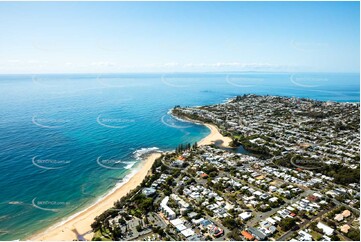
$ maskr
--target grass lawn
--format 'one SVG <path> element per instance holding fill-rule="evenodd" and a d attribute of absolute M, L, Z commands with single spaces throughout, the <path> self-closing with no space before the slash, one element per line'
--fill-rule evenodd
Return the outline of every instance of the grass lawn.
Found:
<path fill-rule="evenodd" d="M 109 238 L 104 237 L 101 233 L 100 230 L 97 230 L 94 234 L 94 238 L 99 238 L 103 241 L 111 241 L 111 239 Z"/>
<path fill-rule="evenodd" d="M 320 240 L 322 237 L 323 236 L 319 233 L 315 231 L 313 231 L 309 233 L 311 234 L 313 239 L 316 241 Z"/>

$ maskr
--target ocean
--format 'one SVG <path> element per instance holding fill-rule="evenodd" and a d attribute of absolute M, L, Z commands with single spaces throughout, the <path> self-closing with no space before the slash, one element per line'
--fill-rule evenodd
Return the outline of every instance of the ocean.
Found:
<path fill-rule="evenodd" d="M 360 74 L 348 73 L 263 73 L 250 73 L 120 74 L 15 75 L 0 75 L 0 233 L 0 240 L 23 239 L 80 211 L 129 178 L 142 157 L 148 152 L 156 150 L 166 151 L 174 149 L 180 143 L 195 143 L 210 133 L 206 127 L 174 119 L 167 112 L 176 105 L 187 106 L 195 106 L 221 103 L 234 96 L 251 93 L 256 94 L 302 97 L 326 101 L 349 102 L 360 102 Z"/>

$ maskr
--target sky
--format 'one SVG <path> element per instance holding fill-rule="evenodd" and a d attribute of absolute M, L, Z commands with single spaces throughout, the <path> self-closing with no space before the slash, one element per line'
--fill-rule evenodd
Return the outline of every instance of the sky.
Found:
<path fill-rule="evenodd" d="M 360 72 L 360 9 L 359 2 L 17 2 L 0 2 L 0 74 L 51 73 L 111 73 L 134 72 L 212 72 L 245 71 L 287 72 L 293 71 L 330 72 Z"/>

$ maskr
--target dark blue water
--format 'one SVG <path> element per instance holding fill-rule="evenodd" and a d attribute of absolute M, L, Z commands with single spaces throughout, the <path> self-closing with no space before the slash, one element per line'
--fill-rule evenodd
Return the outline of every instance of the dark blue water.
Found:
<path fill-rule="evenodd" d="M 179 143 L 192 143 L 205 137 L 209 132 L 205 127 L 175 120 L 166 114 L 174 105 L 189 106 L 216 104 L 234 96 L 248 93 L 303 97 L 327 101 L 352 102 L 359 102 L 360 88 L 358 74 L 330 74 L 320 73 L 286 74 L 266 73 L 226 74 L 180 74 L 94 75 L 24 75 L 0 76 L 0 204 L 0 240 L 22 239 L 47 226 L 60 221 L 75 212 L 79 211 L 121 182 L 122 178 L 131 172 L 139 161 L 139 155 L 154 147 L 164 150 L 174 149 Z"/>

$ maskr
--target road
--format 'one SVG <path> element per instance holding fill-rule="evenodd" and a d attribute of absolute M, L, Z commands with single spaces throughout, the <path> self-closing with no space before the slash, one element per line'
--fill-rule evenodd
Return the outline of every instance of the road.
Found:
<path fill-rule="evenodd" d="M 331 208 L 326 210 L 325 210 L 321 212 L 312 218 L 313 219 L 307 220 L 309 219 L 304 220 L 301 224 L 294 226 L 294 227 L 279 238 L 276 240 L 281 241 L 287 241 L 289 238 L 295 231 L 304 229 L 306 227 L 312 222 L 321 217 L 326 213 L 327 213 L 333 209 L 335 208 Z M 299 229 L 297 229 L 297 226 L 299 226 Z"/>

